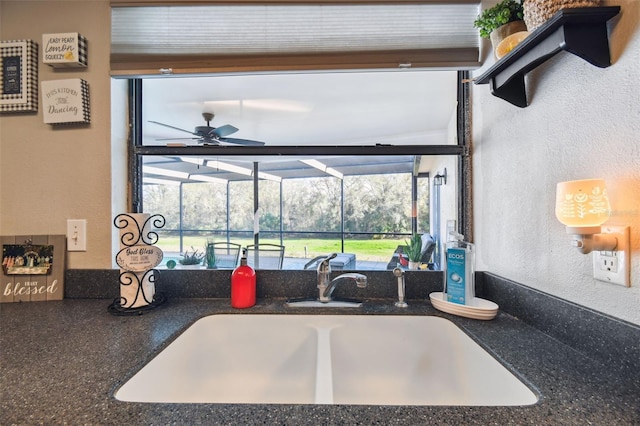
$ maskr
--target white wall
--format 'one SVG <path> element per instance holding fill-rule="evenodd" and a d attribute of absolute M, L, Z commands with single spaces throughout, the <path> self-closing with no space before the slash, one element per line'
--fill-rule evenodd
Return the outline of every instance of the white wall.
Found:
<path fill-rule="evenodd" d="M 528 75 L 530 107 L 521 109 L 491 95 L 488 85 L 473 85 L 474 201 L 475 240 L 478 250 L 478 269 L 489 271 L 540 290 L 640 325 L 640 1 L 623 0 L 609 3 L 622 5 L 621 15 L 612 21 L 610 41 L 613 65 L 602 70 L 571 54 L 563 53 Z M 606 180 L 613 211 L 608 224 L 630 225 L 632 254 L 631 289 L 608 284 L 592 279 L 592 255 L 583 255 L 570 246 L 563 226 L 554 216 L 555 186 L 558 181 L 600 177 Z"/>

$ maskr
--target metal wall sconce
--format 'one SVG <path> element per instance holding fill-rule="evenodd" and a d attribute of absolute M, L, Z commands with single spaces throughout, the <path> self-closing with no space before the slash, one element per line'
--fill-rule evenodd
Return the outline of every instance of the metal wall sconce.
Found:
<path fill-rule="evenodd" d="M 447 183 L 447 169 L 445 168 L 443 173 L 441 174 L 437 174 L 433 177 L 434 185 L 440 186 Z"/>

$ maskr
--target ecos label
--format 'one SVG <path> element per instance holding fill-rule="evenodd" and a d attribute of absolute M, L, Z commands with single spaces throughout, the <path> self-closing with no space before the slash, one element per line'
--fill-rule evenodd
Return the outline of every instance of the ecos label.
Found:
<path fill-rule="evenodd" d="M 452 303 L 465 304 L 466 298 L 465 290 L 466 288 L 466 250 L 463 248 L 448 248 L 447 253 L 447 300 Z"/>

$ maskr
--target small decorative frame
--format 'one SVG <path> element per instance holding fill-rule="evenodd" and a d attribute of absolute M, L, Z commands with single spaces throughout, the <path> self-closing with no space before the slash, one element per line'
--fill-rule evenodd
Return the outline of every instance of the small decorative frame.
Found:
<path fill-rule="evenodd" d="M 38 112 L 38 44 L 31 40 L 0 41 L 0 57 L 1 61 L 0 72 L 0 113 Z"/>
<path fill-rule="evenodd" d="M 64 296 L 64 280 L 66 245 L 66 237 L 62 235 L 30 235 L 26 236 L 0 236 L 0 241 L 3 249 L 1 274 L 0 303 L 62 300 Z"/>

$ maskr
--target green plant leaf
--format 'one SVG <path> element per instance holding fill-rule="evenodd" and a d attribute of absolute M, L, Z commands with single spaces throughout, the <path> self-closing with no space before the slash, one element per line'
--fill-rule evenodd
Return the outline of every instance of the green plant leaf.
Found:
<path fill-rule="evenodd" d="M 489 38 L 492 31 L 503 25 L 513 21 L 522 20 L 523 16 L 523 8 L 521 3 L 516 0 L 504 0 L 491 8 L 490 8 L 483 11 L 474 22 L 474 27 L 478 28 L 480 36 L 484 38 Z"/>

